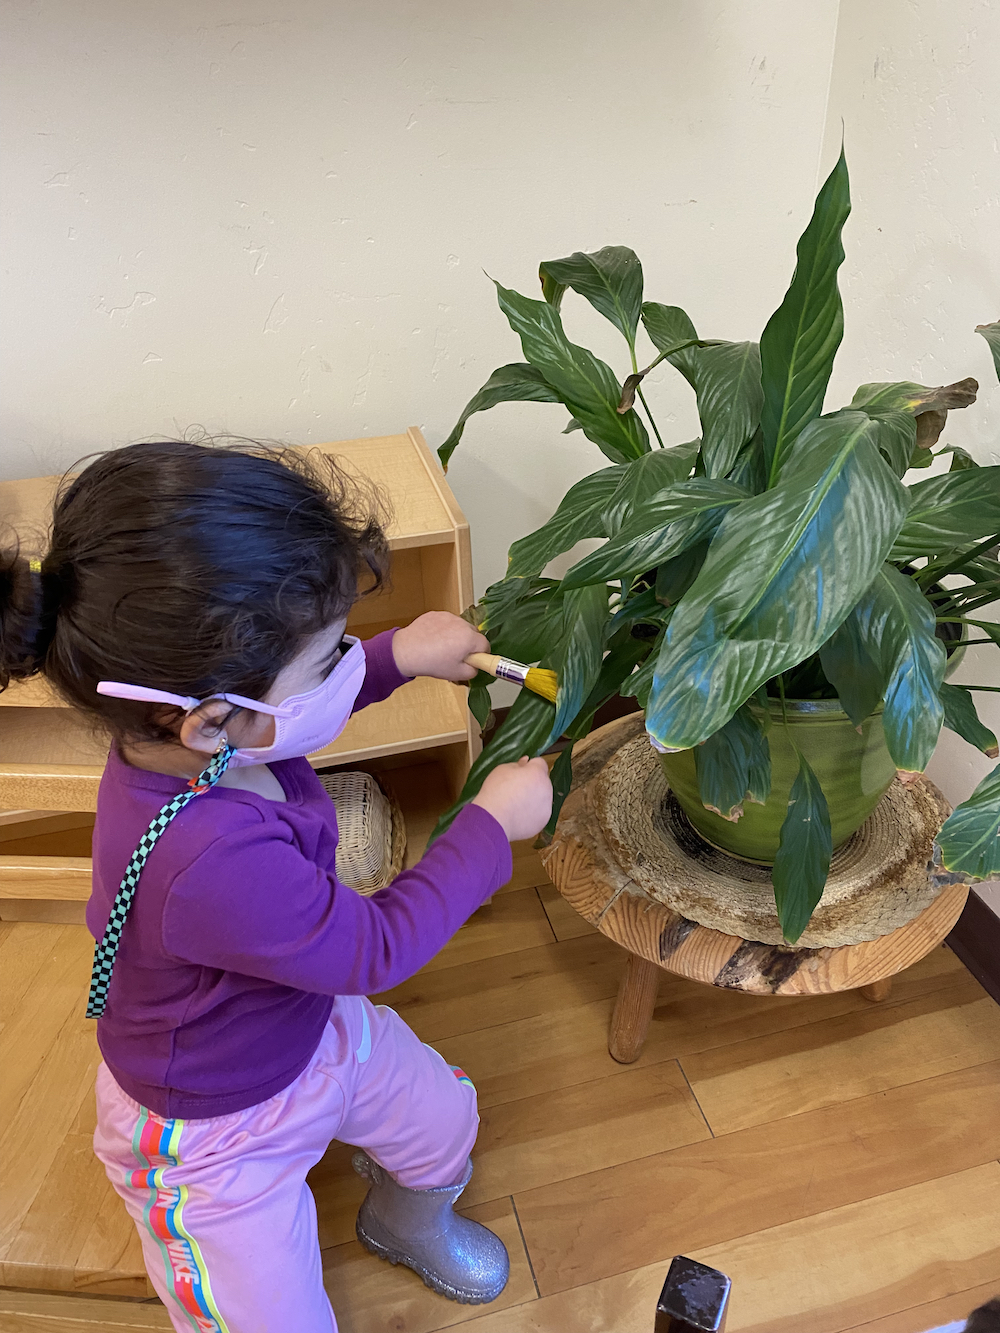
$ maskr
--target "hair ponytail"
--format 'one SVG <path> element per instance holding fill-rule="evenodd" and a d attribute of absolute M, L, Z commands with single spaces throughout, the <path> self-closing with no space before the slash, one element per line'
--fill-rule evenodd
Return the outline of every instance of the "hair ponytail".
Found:
<path fill-rule="evenodd" d="M 40 562 L 22 556 L 17 548 L 0 551 L 0 690 L 6 689 L 11 680 L 25 679 L 40 671 L 55 634 L 57 598 L 53 598 L 52 580 L 43 573 Z"/>

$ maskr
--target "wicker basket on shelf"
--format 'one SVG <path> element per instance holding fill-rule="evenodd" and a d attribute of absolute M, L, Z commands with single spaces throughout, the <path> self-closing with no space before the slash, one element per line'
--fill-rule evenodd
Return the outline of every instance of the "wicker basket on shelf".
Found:
<path fill-rule="evenodd" d="M 403 867 L 406 845 L 405 825 L 401 809 L 392 792 L 382 787 L 372 775 L 362 771 L 336 771 L 316 775 L 336 807 L 339 836 L 336 858 L 336 872 L 341 881 L 365 896 L 387 886 Z"/>

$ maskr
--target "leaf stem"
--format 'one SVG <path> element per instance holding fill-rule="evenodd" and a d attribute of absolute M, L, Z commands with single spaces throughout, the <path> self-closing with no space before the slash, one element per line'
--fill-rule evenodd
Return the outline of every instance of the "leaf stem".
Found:
<path fill-rule="evenodd" d="M 787 730 L 788 724 L 786 698 L 783 673 L 779 673 L 777 677 L 782 713 L 783 724 Z"/>
<path fill-rule="evenodd" d="M 641 401 L 658 442 L 660 449 L 665 448 L 664 443 L 654 419 L 642 391 L 641 387 L 637 387 L 637 395 Z"/>
<path fill-rule="evenodd" d="M 931 560 L 918 574 L 917 581 L 922 587 L 934 582 L 959 568 L 990 548 L 1000 539 L 1000 534 L 995 534 L 990 536 L 984 541 L 940 567 L 937 561 Z"/>
<path fill-rule="evenodd" d="M 963 683 L 961 687 L 962 688 L 970 690 L 1000 693 L 1000 686 L 991 686 L 971 684 L 965 684 Z"/>
<path fill-rule="evenodd" d="M 1000 600 L 1000 588 L 985 595 L 966 603 L 961 606 L 962 612 L 971 612 L 992 604 Z"/>
<path fill-rule="evenodd" d="M 992 629 L 997 628 L 999 622 L 989 622 L 958 616 L 936 616 L 937 623 L 952 623 L 972 625 L 978 628 Z"/>
<path fill-rule="evenodd" d="M 665 448 L 664 443 L 644 395 L 640 384 L 636 386 L 637 395 L 643 406 L 660 448 Z M 633 374 L 638 374 L 638 369 L 634 339 L 629 339 L 629 348 Z M 650 366 L 644 374 L 654 367 L 662 356 Z"/>

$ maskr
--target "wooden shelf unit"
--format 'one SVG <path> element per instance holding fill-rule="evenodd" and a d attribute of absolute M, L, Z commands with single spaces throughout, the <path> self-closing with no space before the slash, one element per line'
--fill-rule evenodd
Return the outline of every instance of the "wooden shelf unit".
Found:
<path fill-rule="evenodd" d="M 375 488 L 391 514 L 386 530 L 392 555 L 391 584 L 379 593 L 359 600 L 349 617 L 348 629 L 364 640 L 393 625 L 407 624 L 428 609 L 460 612 L 474 601 L 468 524 L 418 429 L 410 428 L 403 434 L 308 447 L 333 456 L 347 472 Z M 94 812 L 107 751 L 106 741 L 56 697 L 41 678 L 0 692 L 0 812 L 23 812 L 26 839 L 64 828 L 67 814 Z M 478 731 L 468 711 L 465 687 L 420 677 L 395 692 L 391 698 L 354 716 L 335 743 L 309 758 L 314 767 L 361 766 L 388 767 L 433 761 L 442 773 L 448 799 L 455 799 L 479 746 Z M 90 867 L 86 857 L 32 856 L 20 852 L 4 855 L 4 841 L 19 837 L 9 813 L 0 829 L 0 919 L 75 921 L 89 893 Z M 0 483 L 0 513 L 21 539 L 24 551 L 41 550 L 59 477 Z M 45 811 L 57 822 L 46 825 Z"/>

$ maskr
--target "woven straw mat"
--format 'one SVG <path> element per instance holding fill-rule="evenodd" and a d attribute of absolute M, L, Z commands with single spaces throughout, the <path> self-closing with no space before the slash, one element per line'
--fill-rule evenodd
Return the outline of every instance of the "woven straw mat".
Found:
<path fill-rule="evenodd" d="M 692 921 L 724 933 L 764 943 L 782 944 L 769 868 L 742 861 L 709 845 L 694 831 L 668 786 L 656 754 L 642 733 L 621 745 L 592 780 L 591 799 L 602 834 L 622 870 L 641 891 Z M 942 889 L 926 874 L 934 836 L 949 808 L 931 783 L 918 784 L 907 792 L 897 780 L 860 830 L 835 851 L 823 896 L 797 946 L 812 948 L 852 944 L 878 938 L 906 924 L 928 906 Z"/>

